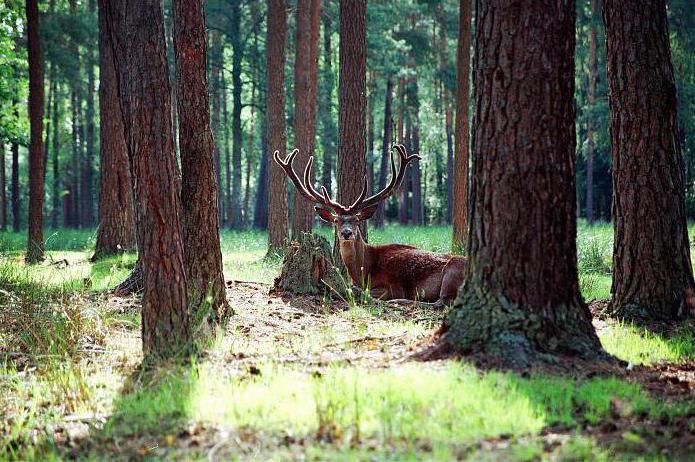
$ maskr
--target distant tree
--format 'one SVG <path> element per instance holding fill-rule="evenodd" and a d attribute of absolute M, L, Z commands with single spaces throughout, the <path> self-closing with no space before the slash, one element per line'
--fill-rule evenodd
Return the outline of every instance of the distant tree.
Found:
<path fill-rule="evenodd" d="M 100 181 L 99 204 L 99 223 L 95 250 L 92 260 L 136 249 L 136 245 L 132 182 L 121 107 L 118 95 L 117 80 L 112 47 L 105 16 L 105 0 L 99 0 L 99 114 L 100 136 Z M 54 164 L 54 169 L 57 169 L 57 160 Z"/>
<path fill-rule="evenodd" d="M 230 307 L 227 302 L 220 245 L 217 194 L 213 156 L 214 144 L 210 124 L 206 70 L 206 44 L 204 6 L 202 0 L 173 0 L 174 37 L 177 75 L 177 92 L 181 158 L 181 194 L 184 252 L 184 261 L 189 289 L 189 301 L 196 309 L 209 308 L 211 312 L 209 319 L 212 325 L 224 327 L 231 313 Z"/>
<path fill-rule="evenodd" d="M 12 226 L 14 232 L 19 232 L 21 227 L 21 213 L 19 177 L 19 143 L 17 139 L 14 139 L 11 144 L 11 183 L 10 187 L 11 191 L 11 207 L 13 219 Z M 17 101 L 13 99 L 14 112 L 15 118 L 18 119 Z"/>
<path fill-rule="evenodd" d="M 470 69 L 471 25 L 471 0 L 460 0 L 459 27 L 457 54 L 457 83 L 456 106 L 456 125 L 455 150 L 453 164 L 452 214 L 453 234 L 452 249 L 454 253 L 460 253 L 465 250 L 468 236 L 468 175 L 469 153 L 469 116 L 468 118 L 470 85 L 469 78 Z"/>
<path fill-rule="evenodd" d="M 176 172 L 171 115 L 171 96 L 166 57 L 163 11 L 159 0 L 113 0 L 105 2 L 105 12 L 113 50 L 121 107 L 124 117 L 126 138 L 135 184 L 135 201 L 138 247 L 144 282 L 142 305 L 142 336 L 145 361 L 177 356 L 189 350 L 191 331 L 180 217 L 181 206 L 175 178 Z"/>
<path fill-rule="evenodd" d="M 408 148 L 411 154 L 420 154 L 419 119 L 420 104 L 418 79 L 417 76 L 413 77 L 408 87 L 408 118 L 410 131 Z M 410 177 L 412 192 L 412 224 L 417 225 L 423 225 L 423 216 L 422 172 L 420 162 L 416 159 L 410 166 Z"/>
<path fill-rule="evenodd" d="M 241 35 L 241 0 L 230 0 L 230 32 L 229 36 L 232 47 L 232 97 L 233 101 L 232 116 L 232 164 L 233 168 L 232 185 L 232 193 L 230 205 L 231 219 L 230 224 L 232 228 L 239 229 L 243 227 L 244 223 L 242 209 L 242 191 L 241 187 L 242 181 L 242 151 L 243 137 L 241 116 L 242 110 L 242 60 L 244 53 L 244 41 Z"/>
<path fill-rule="evenodd" d="M 472 226 L 467 277 L 445 325 L 444 342 L 461 352 L 480 352 L 497 357 L 507 364 L 524 366 L 552 355 L 575 355 L 587 358 L 599 358 L 605 356 L 591 322 L 591 315 L 580 294 L 577 273 L 574 163 L 575 147 L 574 111 L 573 107 L 575 14 L 573 0 L 556 0 L 548 4 L 535 3 L 523 6 L 487 0 L 478 0 L 477 10 L 474 76 L 474 102 L 472 200 Z M 532 144 L 527 140 L 543 140 Z"/>
<path fill-rule="evenodd" d="M 673 320 L 694 315 L 695 311 L 695 293 L 687 229 L 684 193 L 684 170 L 678 134 L 676 89 L 671 61 L 665 0 L 625 1 L 605 0 L 604 5 L 607 51 L 607 68 L 610 98 L 614 198 L 613 207 L 615 233 L 613 259 L 612 310 L 617 316 L 634 319 L 652 319 Z"/>
<path fill-rule="evenodd" d="M 95 125 L 95 75 L 94 71 L 95 63 L 95 59 L 93 47 L 86 47 L 85 65 L 87 74 L 87 95 L 86 99 L 85 126 L 86 133 L 85 140 L 85 152 L 82 165 L 82 178 L 83 188 L 81 208 L 83 212 L 82 226 L 91 227 L 95 224 L 94 177 Z M 96 9 L 95 0 L 88 0 L 88 8 L 89 14 L 94 14 Z"/>
<path fill-rule="evenodd" d="M 0 140 L 0 230 L 5 231 L 7 228 L 7 209 L 6 186 L 6 158 L 5 145 L 4 141 Z"/>
<path fill-rule="evenodd" d="M 323 65 L 321 71 L 321 76 L 319 98 L 319 114 L 322 128 L 321 143 L 323 154 L 322 173 L 321 182 L 328 192 L 332 192 L 332 174 L 336 145 L 336 128 L 333 116 L 333 95 L 335 84 L 332 56 L 333 52 L 332 43 L 333 24 L 330 11 L 326 8 L 322 14 L 323 22 Z"/>
<path fill-rule="evenodd" d="M 294 76 L 294 121 L 295 147 L 300 150 L 297 159 L 297 164 L 303 167 L 308 161 L 309 157 L 314 155 L 315 145 L 315 133 L 317 102 L 317 90 L 318 50 L 320 15 L 320 0 L 298 0 L 296 11 L 296 46 Z M 292 221 L 292 238 L 298 237 L 301 232 L 308 232 L 312 230 L 314 212 L 311 204 L 298 194 L 294 194 Z"/>
<path fill-rule="evenodd" d="M 38 0 L 26 0 L 28 61 L 29 67 L 29 108 L 30 130 L 29 165 L 29 181 L 28 240 L 26 258 L 27 263 L 33 264 L 42 261 L 44 257 L 43 224 L 44 178 L 43 127 L 44 103 L 44 91 L 43 62 L 39 32 L 39 17 Z"/>
<path fill-rule="evenodd" d="M 587 97 L 588 113 L 585 144 L 584 148 L 586 161 L 586 211 L 585 215 L 586 219 L 589 223 L 593 223 L 594 219 L 594 187 L 593 183 L 594 175 L 594 161 L 595 139 L 594 118 L 592 113 L 594 108 L 597 83 L 597 75 L 598 71 L 597 66 L 597 31 L 598 9 L 597 4 L 598 0 L 591 0 L 590 4 L 591 22 L 589 36 L 589 52 L 588 75 Z"/>
<path fill-rule="evenodd" d="M 339 80 L 339 122 L 338 175 L 338 201 L 343 204 L 351 204 L 359 195 L 363 187 L 366 173 L 366 74 L 367 54 L 366 41 L 367 21 L 366 14 L 367 4 L 366 0 L 340 0 Z M 361 223 L 363 237 L 367 237 L 366 225 Z"/>
<path fill-rule="evenodd" d="M 286 147 L 285 94 L 284 70 L 285 62 L 285 51 L 287 28 L 287 6 L 284 0 L 269 0 L 267 11 L 267 38 L 266 42 L 267 62 L 267 77 L 266 110 L 268 122 L 268 135 L 269 151 L 273 152 L 277 150 L 284 154 Z M 269 254 L 275 253 L 285 246 L 288 236 L 288 215 L 287 186 L 285 174 L 281 168 L 272 160 L 272 156 L 268 156 L 269 182 L 268 227 Z"/>
<path fill-rule="evenodd" d="M 52 155 L 52 203 L 51 224 L 53 229 L 58 228 L 58 221 L 61 205 L 61 197 L 62 185 L 61 181 L 59 157 L 61 143 L 59 126 L 60 120 L 59 97 L 60 99 L 60 85 L 56 81 L 56 94 L 53 101 L 52 116 L 53 120 Z M 134 228 L 132 228 L 132 245 L 134 248 Z M 132 214 L 131 212 L 131 224 L 133 223 Z M 128 169 L 127 160 L 126 156 L 126 167 Z M 130 202 L 132 208 L 132 199 Z M 102 135 L 101 133 L 103 143 L 103 132 Z"/>
<path fill-rule="evenodd" d="M 253 227 L 257 229 L 268 229 L 268 177 L 269 157 L 267 121 L 266 115 L 262 113 L 261 134 L 261 157 L 258 176 L 258 186 L 254 206 L 254 218 Z"/>
<path fill-rule="evenodd" d="M 393 78 L 388 74 L 386 84 L 384 110 L 384 121 L 382 147 L 380 165 L 378 190 L 382 190 L 386 185 L 389 161 L 389 155 L 391 146 L 392 114 L 393 84 Z M 381 228 L 384 224 L 386 201 L 382 201 L 376 210 L 373 222 L 376 228 Z"/>

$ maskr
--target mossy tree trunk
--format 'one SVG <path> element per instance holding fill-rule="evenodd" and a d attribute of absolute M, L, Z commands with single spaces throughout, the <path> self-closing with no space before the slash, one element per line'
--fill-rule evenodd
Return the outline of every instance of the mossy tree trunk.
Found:
<path fill-rule="evenodd" d="M 556 0 L 518 8 L 482 0 L 478 4 L 476 27 L 474 79 L 473 169 L 471 194 L 472 222 L 469 245 L 470 260 L 467 278 L 445 323 L 444 341 L 462 353 L 480 353 L 496 357 L 508 365 L 525 367 L 538 360 L 550 359 L 555 355 L 576 355 L 587 359 L 605 356 L 591 322 L 590 312 L 580 296 L 576 262 L 576 233 L 574 164 L 575 146 L 574 112 L 573 107 L 575 10 L 572 0 Z"/>
<path fill-rule="evenodd" d="M 341 294 L 345 292 L 347 279 L 341 278 L 339 273 L 335 266 L 330 245 L 326 239 L 319 235 L 308 233 L 303 233 L 292 241 L 285 255 L 282 266 L 281 273 L 274 281 L 275 290 L 291 293 L 297 295 L 313 295 L 327 293 L 331 291 L 337 291 Z"/>

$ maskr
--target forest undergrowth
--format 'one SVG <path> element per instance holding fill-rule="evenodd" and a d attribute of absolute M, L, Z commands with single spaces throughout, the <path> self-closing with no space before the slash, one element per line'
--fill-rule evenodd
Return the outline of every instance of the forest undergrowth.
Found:
<path fill-rule="evenodd" d="M 602 368 L 583 365 L 564 375 L 542 371 L 520 373 L 483 369 L 464 360 L 416 362 L 411 355 L 430 340 L 445 313 L 360 300 L 337 301 L 324 297 L 282 297 L 268 294 L 281 259 L 266 257 L 265 234 L 258 232 L 223 232 L 222 248 L 229 299 L 236 312 L 226 331 L 210 349 L 187 366 L 172 364 L 144 374 L 137 369 L 141 358 L 140 322 L 137 297 L 112 298 L 105 291 L 124 278 L 136 262 L 131 253 L 90 264 L 94 231 L 57 231 L 47 238 L 48 260 L 30 269 L 22 263 L 23 235 L 0 233 L 0 415 L 0 459 L 41 460 L 85 459 L 272 460 L 441 460 L 462 459 L 483 460 L 688 459 L 695 451 L 695 345 L 690 322 L 666 330 L 634 326 L 599 316 L 610 289 L 612 234 L 610 225 L 580 226 L 578 238 L 580 281 L 585 299 L 591 302 L 595 326 L 606 351 L 625 361 L 627 366 Z M 370 233 L 371 242 L 404 242 L 432 251 L 446 251 L 451 236 L 449 227 L 404 228 L 392 226 Z"/>

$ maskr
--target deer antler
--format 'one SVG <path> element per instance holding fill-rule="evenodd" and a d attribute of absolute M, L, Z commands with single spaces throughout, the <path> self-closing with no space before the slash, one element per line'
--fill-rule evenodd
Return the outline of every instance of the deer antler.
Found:
<path fill-rule="evenodd" d="M 331 198 L 325 187 L 321 186 L 321 194 L 313 187 L 311 180 L 311 170 L 313 163 L 313 156 L 310 157 L 305 169 L 302 182 L 293 167 L 293 162 L 298 152 L 298 148 L 294 150 L 283 160 L 280 156 L 279 151 L 274 152 L 273 157 L 293 183 L 300 194 L 311 201 L 326 206 L 339 215 L 349 215 L 371 206 L 375 205 L 385 199 L 401 186 L 408 163 L 421 157 L 415 154 L 408 156 L 404 145 L 396 144 L 393 148 L 398 152 L 400 160 L 398 171 L 396 169 L 393 153 L 391 153 L 391 179 L 388 185 L 377 193 L 365 199 L 368 188 L 367 178 L 365 175 L 363 187 L 359 196 L 348 208 L 344 206 Z"/>

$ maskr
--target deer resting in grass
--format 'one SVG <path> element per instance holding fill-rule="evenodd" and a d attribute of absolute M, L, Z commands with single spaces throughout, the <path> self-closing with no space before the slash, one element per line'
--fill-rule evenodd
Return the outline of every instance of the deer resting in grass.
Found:
<path fill-rule="evenodd" d="M 370 288 L 372 297 L 399 302 L 419 301 L 437 307 L 441 307 L 452 302 L 464 278 L 465 258 L 451 255 L 422 251 L 408 245 L 395 244 L 372 246 L 365 242 L 358 225 L 372 216 L 381 202 L 388 198 L 402 183 L 408 163 L 415 159 L 421 159 L 417 154 L 408 156 L 403 145 L 394 145 L 400 159 L 398 171 L 391 153 L 391 178 L 389 184 L 382 190 L 366 198 L 368 186 L 365 175 L 362 191 L 353 204 L 347 207 L 332 199 L 324 187 L 318 192 L 311 182 L 313 157 L 309 158 L 302 181 L 293 168 L 293 162 L 298 150 L 294 150 L 283 160 L 277 150 L 274 154 L 274 159 L 294 184 L 297 192 L 310 201 L 318 204 L 314 209 L 321 219 L 334 225 L 338 237 L 340 254 L 354 285 L 361 289 Z"/>

